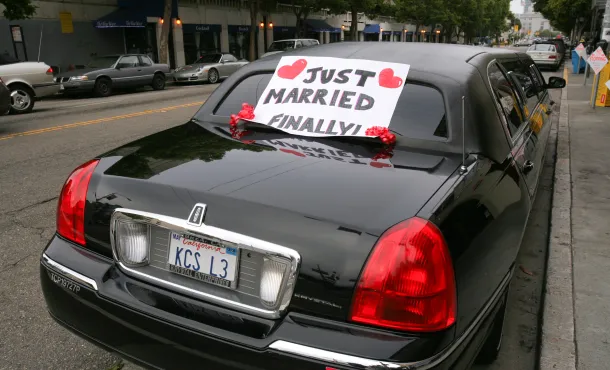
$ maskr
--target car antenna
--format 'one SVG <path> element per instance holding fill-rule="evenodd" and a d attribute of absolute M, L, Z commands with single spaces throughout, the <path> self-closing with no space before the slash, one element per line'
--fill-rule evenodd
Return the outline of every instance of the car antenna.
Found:
<path fill-rule="evenodd" d="M 465 143 L 465 96 L 462 96 L 462 149 L 462 164 L 459 169 L 460 174 L 464 174 L 467 170 L 466 164 Z"/>
<path fill-rule="evenodd" d="M 43 32 L 44 24 L 42 24 L 41 27 L 40 39 L 39 43 L 38 58 L 37 62 L 40 62 L 41 47 L 42 43 Z"/>

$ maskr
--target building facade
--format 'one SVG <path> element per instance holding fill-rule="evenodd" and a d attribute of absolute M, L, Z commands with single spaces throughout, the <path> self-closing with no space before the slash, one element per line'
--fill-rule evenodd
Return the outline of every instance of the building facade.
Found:
<path fill-rule="evenodd" d="M 120 53 L 146 53 L 156 61 L 168 63 L 174 68 L 193 62 L 201 55 L 212 52 L 230 52 L 240 59 L 248 59 L 251 27 L 248 2 L 244 0 L 174 0 L 169 38 L 169 55 L 167 61 L 159 61 L 159 47 L 161 30 L 163 26 L 163 0 L 39 0 L 34 2 L 38 9 L 33 19 L 14 21 L 9 21 L 0 17 L 0 52 L 15 55 L 22 60 L 40 60 L 61 70 L 84 67 L 92 57 Z M 440 42 L 440 28 L 434 26 L 422 27 L 416 36 L 415 25 L 397 23 L 391 18 L 369 19 L 363 15 L 359 15 L 357 25 L 351 25 L 351 14 L 332 15 L 323 11 L 310 15 L 306 21 L 306 37 L 318 39 L 322 43 L 349 41 L 351 27 L 357 27 L 358 33 L 355 41 L 394 42 Z M 274 40 L 293 38 L 297 35 L 296 17 L 291 6 L 287 4 L 279 4 L 274 11 L 260 14 L 255 31 L 255 49 L 257 57 L 263 54 Z"/>
<path fill-rule="evenodd" d="M 544 18 L 541 13 L 535 12 L 529 12 L 521 14 L 517 14 L 517 17 L 520 19 L 522 26 L 521 30 L 526 34 L 534 35 L 535 33 L 543 30 L 547 30 L 554 31 L 553 27 L 550 25 L 550 21 Z"/>

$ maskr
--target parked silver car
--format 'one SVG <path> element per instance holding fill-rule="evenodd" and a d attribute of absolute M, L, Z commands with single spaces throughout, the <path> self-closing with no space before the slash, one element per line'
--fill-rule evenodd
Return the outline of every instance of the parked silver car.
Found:
<path fill-rule="evenodd" d="M 130 88 L 150 86 L 155 90 L 164 90 L 166 83 L 166 79 L 171 75 L 168 64 L 156 64 L 145 54 L 127 54 L 125 55 L 112 55 L 95 58 L 88 63 L 85 68 L 63 73 L 56 77 L 56 82 L 61 83 L 61 89 L 65 92 L 92 92 L 103 97 L 111 95 L 113 88 Z"/>
<path fill-rule="evenodd" d="M 3 58 L 0 62 L 0 77 L 4 82 L 10 91 L 11 100 L 10 113 L 15 114 L 29 113 L 33 110 L 36 98 L 37 99 L 57 94 L 61 88 L 53 79 L 53 69 L 47 64 L 40 62 L 20 62 L 16 60 L 6 61 Z"/>
<path fill-rule="evenodd" d="M 183 82 L 206 81 L 213 84 L 224 78 L 229 76 L 240 68 L 249 63 L 247 60 L 239 60 L 233 55 L 229 53 L 213 53 L 201 56 L 195 63 L 178 68 L 174 72 L 174 81 L 179 83 Z"/>

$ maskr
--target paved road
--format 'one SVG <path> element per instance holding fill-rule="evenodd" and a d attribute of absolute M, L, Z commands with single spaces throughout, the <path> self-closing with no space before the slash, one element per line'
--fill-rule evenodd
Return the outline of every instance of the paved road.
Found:
<path fill-rule="evenodd" d="M 38 281 L 38 264 L 40 253 L 54 232 L 56 199 L 61 186 L 72 169 L 95 155 L 143 136 L 186 122 L 196 111 L 212 90 L 214 86 L 204 85 L 157 92 L 125 94 L 104 99 L 57 99 L 39 102 L 31 115 L 0 117 L 0 241 L 0 318 L 0 369 L 115 369 L 123 366 L 122 360 L 101 350 L 78 338 L 56 325 L 47 315 Z M 476 370 L 535 369 L 540 300 L 545 261 L 552 171 L 547 168 L 519 259 L 515 282 L 511 294 L 504 348 L 498 361 L 490 367 L 477 367 Z M 548 155 L 547 164 L 551 164 L 552 156 Z M 124 368 L 135 369 L 131 364 Z"/>
<path fill-rule="evenodd" d="M 0 117 L 0 282 L 0 369 L 108 369 L 121 361 L 72 335 L 51 321 L 45 309 L 38 279 L 38 263 L 41 251 L 54 232 L 56 200 L 63 183 L 73 168 L 96 155 L 138 138 L 185 122 L 191 117 L 213 89 L 210 84 L 158 92 L 144 92 L 115 96 L 105 99 L 73 99 L 40 101 L 31 115 Z"/>

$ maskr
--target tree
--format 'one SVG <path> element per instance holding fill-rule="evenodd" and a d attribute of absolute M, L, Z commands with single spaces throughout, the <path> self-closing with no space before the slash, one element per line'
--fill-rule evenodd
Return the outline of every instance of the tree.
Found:
<path fill-rule="evenodd" d="M 32 0 L 0 0 L 0 5 L 2 5 L 6 8 L 3 12 L 3 16 L 10 21 L 13 20 L 26 19 L 30 18 L 35 14 L 37 7 L 32 4 Z"/>
<path fill-rule="evenodd" d="M 419 36 L 419 27 L 435 23 L 443 23 L 444 19 L 448 14 L 445 10 L 447 5 L 445 1 L 441 0 L 396 0 L 395 3 L 396 17 L 399 22 L 413 22 L 416 26 L 415 34 Z"/>
<path fill-rule="evenodd" d="M 168 41 L 169 37 L 169 32 L 171 24 L 172 4 L 172 0 L 165 0 L 164 6 L 163 21 L 160 38 L 159 47 L 159 63 L 169 63 Z"/>
<path fill-rule="evenodd" d="M 310 14 L 323 9 L 324 4 L 324 0 L 291 0 L 292 10 L 296 17 L 296 26 L 298 37 L 304 38 L 306 33 L 306 21 Z"/>
<path fill-rule="evenodd" d="M 537 0 L 534 4 L 534 10 L 541 13 L 544 17 L 550 21 L 550 25 L 566 34 L 570 34 L 574 30 L 577 37 L 581 36 L 591 17 L 591 0 Z M 585 22 L 579 22 L 579 18 L 584 18 Z"/>

